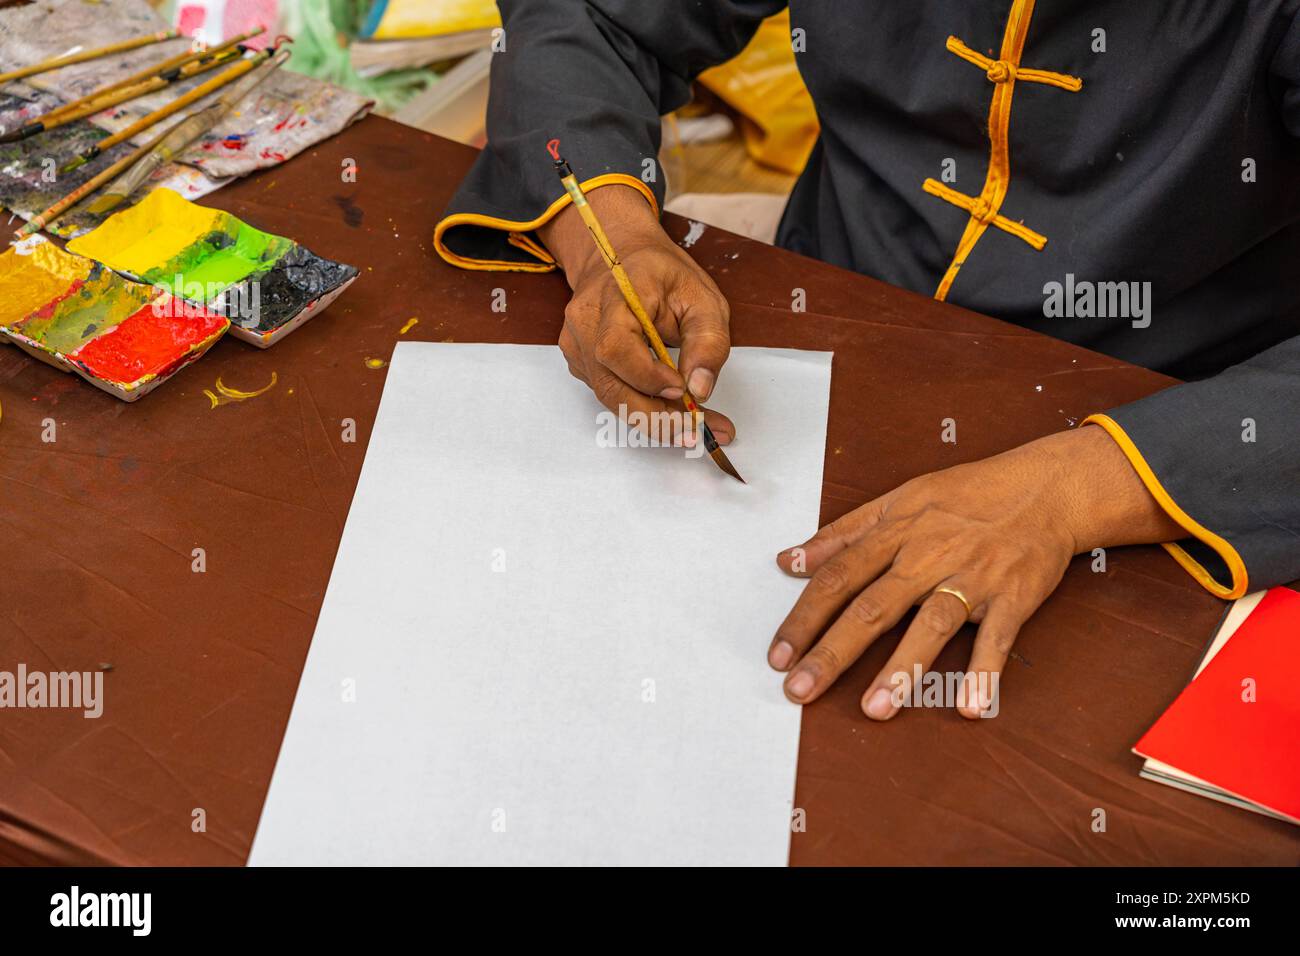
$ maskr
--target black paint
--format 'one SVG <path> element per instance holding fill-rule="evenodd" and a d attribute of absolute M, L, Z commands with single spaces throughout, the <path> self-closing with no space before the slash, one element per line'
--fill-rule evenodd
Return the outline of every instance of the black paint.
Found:
<path fill-rule="evenodd" d="M 267 272 L 249 279 L 227 294 L 224 313 L 236 326 L 261 333 L 272 332 L 292 320 L 316 300 L 340 287 L 358 274 L 356 267 L 323 258 L 300 246 L 296 245 Z M 253 301 L 258 303 L 257 314 L 249 316 L 242 306 Z M 253 283 L 258 283 L 258 297 L 255 301 L 250 290 Z"/>

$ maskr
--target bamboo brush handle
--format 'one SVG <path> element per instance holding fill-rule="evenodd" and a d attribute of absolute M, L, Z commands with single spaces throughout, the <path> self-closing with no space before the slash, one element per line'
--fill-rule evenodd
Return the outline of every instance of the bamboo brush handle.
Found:
<path fill-rule="evenodd" d="M 93 91 L 85 96 L 50 111 L 38 119 L 47 123 L 90 102 L 98 102 L 111 94 L 129 87 L 134 88 L 167 72 L 194 62 L 213 60 L 224 61 L 230 59 L 229 52 L 240 44 L 265 32 L 265 27 L 260 27 L 205 50 L 195 50 L 191 49 L 148 67 L 117 82 Z"/>
<path fill-rule="evenodd" d="M 144 117 L 120 131 L 95 144 L 93 153 L 97 155 L 130 138 L 252 71 L 269 57 L 269 53 L 264 51 L 251 58 L 243 60 L 158 110 Z"/>
<path fill-rule="evenodd" d="M 123 41 L 94 49 L 52 58 L 33 65 L 0 74 L 0 84 L 79 63 L 165 41 L 180 36 L 175 30 L 165 30 L 159 32 Z"/>
<path fill-rule="evenodd" d="M 228 63 L 238 54 L 228 53 L 209 62 L 188 63 L 174 80 L 158 77 L 141 82 L 134 86 L 118 90 L 100 99 L 84 102 L 82 106 L 57 116 L 52 120 L 41 120 L 45 131 L 52 130 L 137 98 L 166 88 L 174 82 L 188 79 Z"/>
<path fill-rule="evenodd" d="M 659 360 L 675 371 L 678 367 L 641 302 L 629 277 L 574 175 L 563 177 L 562 182 L 579 213 L 591 233 L 629 308 L 637 318 L 652 349 Z M 701 407 L 683 382 L 683 403 L 696 421 L 702 413 Z"/>

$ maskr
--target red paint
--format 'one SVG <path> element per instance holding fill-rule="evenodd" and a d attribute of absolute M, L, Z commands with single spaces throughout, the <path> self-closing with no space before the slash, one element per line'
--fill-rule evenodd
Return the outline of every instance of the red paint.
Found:
<path fill-rule="evenodd" d="M 263 149 L 259 157 L 264 160 L 272 160 L 278 162 L 283 162 L 287 161 L 287 156 L 282 153 L 268 149 Z"/>
<path fill-rule="evenodd" d="M 154 304 L 147 305 L 126 319 L 114 329 L 87 342 L 71 356 L 93 375 L 106 381 L 128 385 L 151 375 L 156 376 L 167 374 L 184 364 L 193 350 L 225 331 L 230 324 L 226 318 L 192 307 L 181 308 L 180 303 L 170 303 L 165 295 L 157 304 L 158 310 L 167 313 L 174 311 L 182 314 L 157 314 Z"/>

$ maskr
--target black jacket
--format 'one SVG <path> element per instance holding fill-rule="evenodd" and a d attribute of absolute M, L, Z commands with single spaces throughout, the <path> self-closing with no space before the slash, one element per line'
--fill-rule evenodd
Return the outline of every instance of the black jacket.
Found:
<path fill-rule="evenodd" d="M 1152 493 L 1192 536 L 1170 552 L 1207 587 L 1223 597 L 1300 578 L 1300 0 L 794 0 L 790 4 L 797 61 L 821 119 L 822 136 L 794 190 L 778 234 L 779 245 L 1192 381 L 1091 419 L 1119 441 Z M 488 144 L 437 229 L 435 244 L 446 260 L 464 267 L 545 271 L 554 265 L 532 232 L 568 202 L 544 154 L 546 140 L 558 136 L 582 180 L 636 185 L 653 204 L 662 200 L 663 182 L 655 173 L 661 115 L 688 102 L 692 77 L 739 52 L 762 19 L 787 5 L 775 0 L 501 0 L 506 48 L 494 57 Z"/>

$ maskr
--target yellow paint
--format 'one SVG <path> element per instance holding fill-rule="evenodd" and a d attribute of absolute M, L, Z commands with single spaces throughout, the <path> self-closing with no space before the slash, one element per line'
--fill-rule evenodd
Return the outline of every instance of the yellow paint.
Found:
<path fill-rule="evenodd" d="M 368 357 L 364 360 L 364 364 L 371 369 L 382 369 L 388 364 L 386 360 Z"/>
<path fill-rule="evenodd" d="M 212 410 L 223 404 L 242 401 L 263 395 L 278 383 L 278 373 L 273 371 L 269 383 L 262 388 L 252 391 L 244 391 L 231 388 L 223 383 L 221 377 L 216 378 L 215 387 L 217 394 L 208 388 L 202 391 L 210 401 Z"/>
<path fill-rule="evenodd" d="M 420 321 L 417 317 L 412 317 L 401 328 L 399 334 L 405 334 Z"/>
<path fill-rule="evenodd" d="M 216 388 L 225 397 L 236 400 L 243 400 L 259 396 L 270 390 L 278 381 L 278 374 L 273 370 L 270 382 L 266 386 L 254 391 L 242 391 L 230 388 L 223 384 L 219 376 L 216 381 Z"/>
<path fill-rule="evenodd" d="M 0 256 L 0 325 L 12 325 L 55 300 L 69 289 L 74 281 L 87 279 L 95 263 L 65 253 L 52 243 L 40 241 L 29 245 L 15 245 Z"/>
<path fill-rule="evenodd" d="M 191 203 L 170 189 L 157 188 L 127 213 L 111 217 L 89 234 L 68 243 L 69 251 L 102 261 L 111 261 L 115 268 L 139 275 L 173 259 L 197 240 L 221 227 L 228 214 Z"/>

